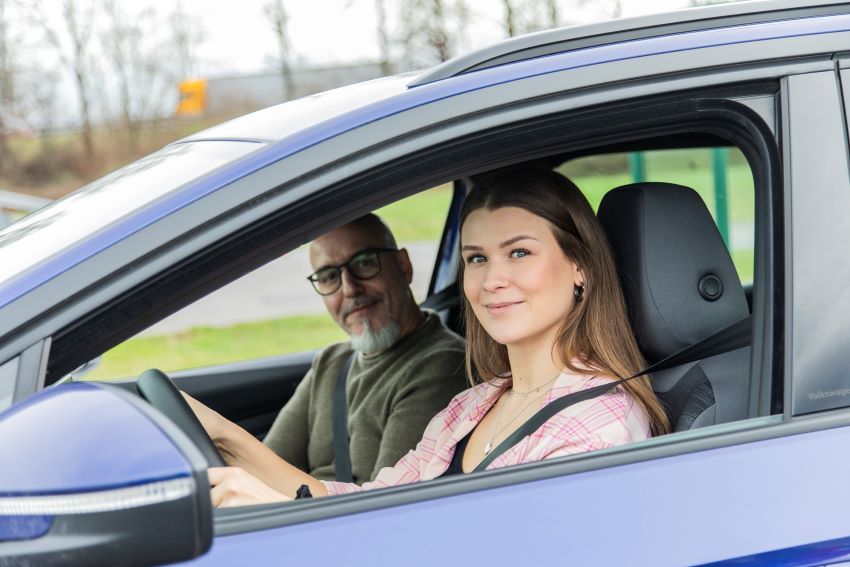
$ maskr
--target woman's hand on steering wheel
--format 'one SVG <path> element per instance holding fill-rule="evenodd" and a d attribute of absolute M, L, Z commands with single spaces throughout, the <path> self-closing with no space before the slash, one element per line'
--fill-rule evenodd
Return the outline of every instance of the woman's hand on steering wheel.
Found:
<path fill-rule="evenodd" d="M 222 428 L 219 420 L 226 421 L 223 417 L 195 400 L 191 400 L 197 409 L 192 408 L 172 380 L 164 373 L 155 369 L 151 369 L 144 372 L 138 379 L 136 383 L 137 390 L 140 396 L 167 416 L 186 434 L 202 453 L 211 467 L 224 467 L 226 463 L 208 433 L 207 424 L 203 424 L 199 419 L 198 411 L 202 408 L 207 411 L 201 413 L 213 432 Z"/>
<path fill-rule="evenodd" d="M 273 489 L 252 475 L 237 467 L 216 467 L 208 469 L 208 473 L 211 486 L 211 498 L 214 507 L 225 507 L 251 505 L 293 500 L 291 498 Z"/>

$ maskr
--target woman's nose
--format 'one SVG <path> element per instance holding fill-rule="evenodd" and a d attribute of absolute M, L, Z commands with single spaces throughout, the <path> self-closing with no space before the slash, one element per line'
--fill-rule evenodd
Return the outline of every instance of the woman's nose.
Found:
<path fill-rule="evenodd" d="M 489 292 L 492 292 L 505 287 L 509 284 L 510 278 L 506 267 L 494 262 L 492 262 L 487 265 L 485 276 L 482 282 L 483 289 Z"/>

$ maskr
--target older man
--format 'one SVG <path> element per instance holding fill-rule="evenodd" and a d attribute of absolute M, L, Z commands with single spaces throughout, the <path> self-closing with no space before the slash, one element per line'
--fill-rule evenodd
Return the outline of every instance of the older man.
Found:
<path fill-rule="evenodd" d="M 335 476 L 333 429 L 334 391 L 341 373 L 345 373 L 351 470 L 354 481 L 360 483 L 373 479 L 380 468 L 393 465 L 419 441 L 426 425 L 435 414 L 446 406 L 452 397 L 465 388 L 463 340 L 446 328 L 435 314 L 418 308 L 410 289 L 413 268 L 406 250 L 398 248 L 389 228 L 375 214 L 369 214 L 324 235 L 310 244 L 309 255 L 314 272 L 309 278 L 334 320 L 352 338 L 348 342 L 332 345 L 319 354 L 291 399 L 281 411 L 263 442 L 287 461 L 319 479 L 333 480 Z"/>

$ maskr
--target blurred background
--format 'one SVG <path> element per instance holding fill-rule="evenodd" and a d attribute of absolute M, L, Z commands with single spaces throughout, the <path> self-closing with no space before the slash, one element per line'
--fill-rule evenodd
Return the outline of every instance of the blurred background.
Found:
<path fill-rule="evenodd" d="M 203 0 L 0 0 L 0 189 L 49 198 L 58 197 L 173 140 L 236 115 L 312 93 L 389 74 L 427 67 L 503 38 L 556 27 L 714 3 L 710 0 L 337 0 L 310 2 L 295 0 L 243 0 L 239 2 L 211 2 Z"/>
<path fill-rule="evenodd" d="M 236 2 L 193 0 L 0 0 L 0 227 L 80 187 L 175 140 L 238 115 L 325 90 L 396 73 L 425 68 L 505 38 L 546 29 L 726 2 L 722 0 L 321 0 L 243 0 Z M 303 247 L 194 304 L 106 354 L 94 378 L 128 377 L 149 367 L 152 358 L 166 371 L 322 347 L 343 337 L 304 278 L 311 270 Z M 613 155 L 567 164 L 565 171 L 596 205 L 604 190 L 635 179 L 689 180 L 723 220 L 743 280 L 752 277 L 752 179 L 744 157 L 721 148 L 655 155 Z M 418 299 L 424 299 L 451 192 L 450 187 L 437 187 L 378 211 L 411 253 L 418 269 L 413 288 Z M 723 185 L 723 206 L 716 205 L 718 186 Z"/>

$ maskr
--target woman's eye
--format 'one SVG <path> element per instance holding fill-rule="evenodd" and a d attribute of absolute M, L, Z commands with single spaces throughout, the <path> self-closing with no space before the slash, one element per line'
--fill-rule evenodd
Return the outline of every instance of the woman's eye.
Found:
<path fill-rule="evenodd" d="M 467 264 L 474 264 L 481 263 L 485 261 L 485 257 L 484 256 L 479 254 L 474 254 L 476 255 L 472 255 L 468 256 L 466 260 Z"/>
<path fill-rule="evenodd" d="M 511 251 L 510 256 L 513 258 L 519 258 L 524 257 L 530 254 L 529 250 L 523 249 L 515 249 Z"/>

